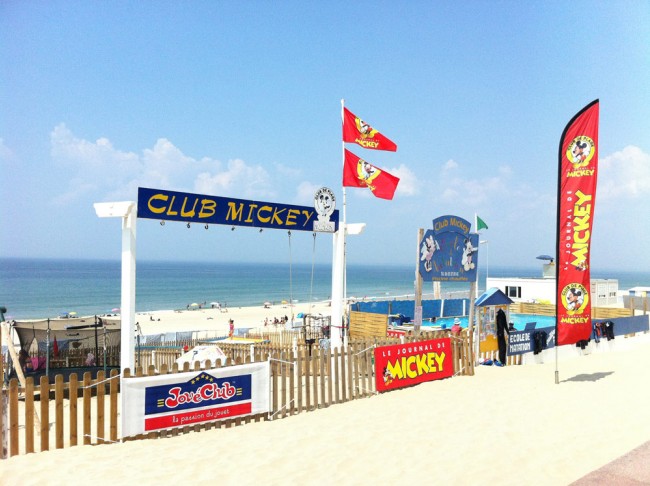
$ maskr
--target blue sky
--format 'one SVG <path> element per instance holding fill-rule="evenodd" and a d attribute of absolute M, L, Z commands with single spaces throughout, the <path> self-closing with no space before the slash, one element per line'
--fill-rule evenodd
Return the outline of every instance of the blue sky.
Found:
<path fill-rule="evenodd" d="M 341 204 L 341 102 L 399 145 L 396 153 L 347 148 L 402 179 L 393 201 L 376 199 L 365 189 L 347 188 L 347 221 L 367 223 L 366 232 L 348 240 L 348 263 L 416 265 L 418 228 L 428 229 L 435 217 L 451 213 L 472 221 L 476 212 L 490 227 L 480 237 L 489 241 L 489 265 L 535 266 L 537 254 L 554 254 L 558 142 L 567 121 L 588 102 L 600 98 L 600 170 L 592 242 L 591 269 L 650 269 L 647 215 L 650 199 L 650 3 L 643 1 L 605 2 L 282 2 L 111 2 L 55 1 L 0 2 L 0 160 L 3 186 L 0 192 L 1 256 L 97 258 L 119 259 L 121 246 L 119 220 L 96 218 L 93 202 L 135 200 L 139 186 L 311 206 L 316 188 L 330 186 Z M 187 227 L 183 224 L 138 220 L 138 259 L 277 262 L 331 262 L 331 236 L 318 235 L 314 253 L 311 233 L 293 234 L 290 249 L 285 231 Z"/>

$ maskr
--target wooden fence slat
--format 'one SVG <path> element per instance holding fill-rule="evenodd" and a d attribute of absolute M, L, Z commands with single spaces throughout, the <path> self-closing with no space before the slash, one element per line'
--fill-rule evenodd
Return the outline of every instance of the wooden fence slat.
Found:
<path fill-rule="evenodd" d="M 282 418 L 285 418 L 287 415 L 287 368 L 286 361 L 287 357 L 285 351 L 282 351 L 280 355 L 281 363 L 280 361 L 281 379 L 281 394 Z"/>
<path fill-rule="evenodd" d="M 63 375 L 55 375 L 55 445 L 56 449 L 62 449 L 64 446 L 64 419 L 63 408 L 64 390 Z"/>
<path fill-rule="evenodd" d="M 320 348 L 312 346 L 312 354 L 311 358 L 313 387 L 313 401 L 314 405 L 313 409 L 315 410 L 319 408 L 319 403 L 318 380 L 318 364 L 320 356 L 319 349 Z"/>
<path fill-rule="evenodd" d="M 294 415 L 296 406 L 295 399 L 295 361 L 292 359 L 292 363 L 289 367 L 289 389 L 290 393 L 289 398 L 290 399 L 289 406 L 289 415 Z"/>
<path fill-rule="evenodd" d="M 69 419 L 70 423 L 69 430 L 69 438 L 70 446 L 76 446 L 78 443 L 78 378 L 76 372 L 70 375 L 69 388 Z"/>
<path fill-rule="evenodd" d="M 33 453 L 35 449 L 34 438 L 35 411 L 34 406 L 34 381 L 32 376 L 26 378 L 25 399 L 25 453 Z"/>
<path fill-rule="evenodd" d="M 272 392 L 272 406 L 271 413 L 275 419 L 275 415 L 278 411 L 278 365 L 281 364 L 277 362 L 278 356 L 276 352 L 272 356 L 271 366 Z"/>
<path fill-rule="evenodd" d="M 97 428 L 96 433 L 98 444 L 105 443 L 106 434 L 105 433 L 105 384 L 101 382 L 105 381 L 105 372 L 102 370 L 97 373 L 96 386 L 97 424 Z"/>
<path fill-rule="evenodd" d="M 325 383 L 326 377 L 325 366 L 326 362 L 325 351 L 326 350 L 320 349 L 319 355 L 320 375 L 320 395 L 321 403 L 323 408 L 328 406 L 327 402 L 326 391 L 326 387 Z"/>
<path fill-rule="evenodd" d="M 19 454 L 19 444 L 18 395 L 18 380 L 14 378 L 10 381 L 9 388 L 9 430 L 10 434 L 9 441 L 9 453 L 11 457 Z"/>
<path fill-rule="evenodd" d="M 334 348 L 333 355 L 333 360 L 334 364 L 333 369 L 333 375 L 330 375 L 333 388 L 334 388 L 334 403 L 338 404 L 340 403 L 339 384 L 339 363 L 338 348 Z"/>
<path fill-rule="evenodd" d="M 305 356 L 305 373 L 304 377 L 305 385 L 305 406 L 307 411 L 311 411 L 311 382 L 310 378 L 311 374 L 311 354 Z"/>
<path fill-rule="evenodd" d="M 302 350 L 298 349 L 296 352 L 296 363 L 294 373 L 296 375 L 297 387 L 297 403 L 296 405 L 297 413 L 302 413 L 303 409 L 303 355 Z"/>
<path fill-rule="evenodd" d="M 118 397 L 120 381 L 118 377 L 119 373 L 116 369 L 113 369 L 110 375 L 112 379 L 110 381 L 110 439 L 113 443 L 118 441 Z M 166 365 L 164 367 L 166 371 Z"/>
<path fill-rule="evenodd" d="M 91 405 L 92 389 L 90 388 L 91 382 L 91 372 L 85 372 L 83 376 L 83 444 L 87 445 L 91 444 Z"/>
<path fill-rule="evenodd" d="M 47 376 L 40 376 L 40 413 L 41 427 L 40 426 L 41 433 L 41 451 L 45 451 L 49 450 L 49 396 L 50 388 L 49 381 Z"/>

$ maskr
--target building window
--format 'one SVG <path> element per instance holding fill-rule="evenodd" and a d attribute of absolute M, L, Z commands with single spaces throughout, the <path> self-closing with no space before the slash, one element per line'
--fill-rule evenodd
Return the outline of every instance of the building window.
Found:
<path fill-rule="evenodd" d="M 511 298 L 521 298 L 521 287 L 511 286 L 506 286 L 506 295 Z"/>

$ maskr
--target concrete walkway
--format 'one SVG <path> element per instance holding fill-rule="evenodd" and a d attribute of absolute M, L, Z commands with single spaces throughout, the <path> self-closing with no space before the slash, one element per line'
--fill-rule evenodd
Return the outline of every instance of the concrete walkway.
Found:
<path fill-rule="evenodd" d="M 650 485 L 650 440 L 644 444 L 597 470 L 590 473 L 572 484 L 576 486 L 603 485 L 629 486 L 636 485 Z"/>

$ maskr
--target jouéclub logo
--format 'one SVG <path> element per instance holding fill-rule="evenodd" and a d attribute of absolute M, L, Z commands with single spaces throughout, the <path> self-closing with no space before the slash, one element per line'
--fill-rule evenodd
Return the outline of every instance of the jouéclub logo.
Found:
<path fill-rule="evenodd" d="M 251 413 L 252 380 L 250 374 L 218 378 L 206 372 L 202 372 L 186 382 L 148 387 L 145 394 L 145 430 L 156 430 L 162 428 L 179 426 L 247 414 Z"/>

